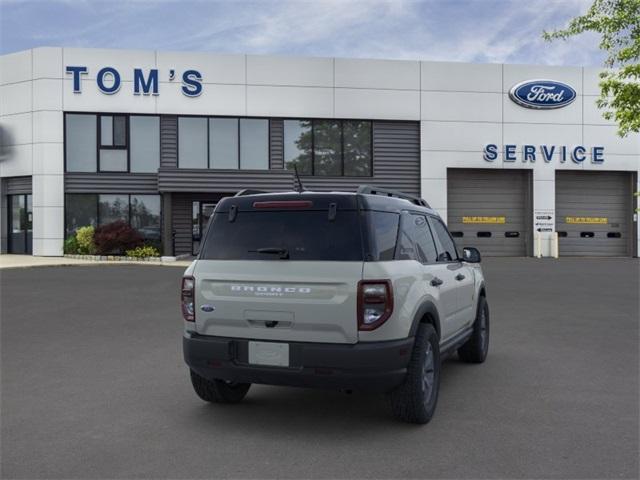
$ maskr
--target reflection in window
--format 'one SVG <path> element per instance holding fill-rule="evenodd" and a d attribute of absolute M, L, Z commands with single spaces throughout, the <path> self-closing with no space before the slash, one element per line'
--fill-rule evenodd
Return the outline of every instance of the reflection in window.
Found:
<path fill-rule="evenodd" d="M 99 195 L 98 210 L 99 225 L 103 225 L 114 222 L 118 220 L 129 222 L 129 200 L 128 196 L 114 195 Z"/>
<path fill-rule="evenodd" d="M 344 176 L 371 176 L 371 122 L 365 121 L 345 121 L 343 125 L 344 145 Z"/>
<path fill-rule="evenodd" d="M 145 240 L 145 243 L 159 247 L 161 240 L 161 201 L 159 195 L 130 195 L 130 225 L 140 233 Z"/>
<path fill-rule="evenodd" d="M 78 228 L 86 226 L 96 226 L 97 222 L 97 195 L 93 194 L 71 194 L 66 196 L 65 208 L 66 222 L 66 236 L 73 235 Z"/>
<path fill-rule="evenodd" d="M 339 176 L 342 174 L 341 161 L 341 130 L 339 121 L 322 120 L 314 123 L 313 133 L 314 139 L 314 174 L 322 176 Z"/>
<path fill-rule="evenodd" d="M 284 156 L 285 168 L 292 170 L 295 164 L 300 175 L 312 175 L 312 166 L 311 162 L 312 154 L 312 129 L 310 120 L 284 120 Z"/>

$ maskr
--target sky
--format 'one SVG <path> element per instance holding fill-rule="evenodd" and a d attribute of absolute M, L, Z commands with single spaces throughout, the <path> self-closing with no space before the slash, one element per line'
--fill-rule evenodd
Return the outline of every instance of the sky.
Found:
<path fill-rule="evenodd" d="M 85 47 L 192 51 L 209 51 L 219 53 L 234 53 L 434 60 L 486 63 L 510 63 L 568 65 L 600 65 L 605 58 L 598 48 L 598 37 L 588 34 L 566 41 L 545 42 L 541 37 L 541 31 L 564 27 L 570 19 L 585 12 L 593 0 L 313 0 L 211 1 L 193 0 L 0 0 L 0 54 L 42 46 Z"/>

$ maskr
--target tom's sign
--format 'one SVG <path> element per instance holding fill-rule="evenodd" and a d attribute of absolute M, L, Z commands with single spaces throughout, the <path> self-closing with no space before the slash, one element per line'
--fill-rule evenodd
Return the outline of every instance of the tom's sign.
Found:
<path fill-rule="evenodd" d="M 539 79 L 541 80 L 530 80 L 519 83 L 512 87 L 509 93 L 510 98 L 516 103 L 526 108 L 539 109 L 555 109 L 567 106 L 576 99 L 576 92 L 571 86 L 557 81 Z"/>
<path fill-rule="evenodd" d="M 137 95 L 159 95 L 160 73 L 158 69 L 150 69 L 146 72 L 140 68 L 134 68 L 133 75 L 132 94 Z M 184 95 L 190 97 L 196 97 L 202 93 L 203 85 L 203 78 L 199 71 L 191 69 L 183 71 L 178 75 L 175 69 L 171 69 L 166 72 L 166 81 L 172 82 L 179 78 L 181 82 L 181 90 Z M 98 88 L 104 94 L 114 94 L 119 91 L 123 83 L 120 72 L 114 67 L 106 66 L 96 72 L 95 81 Z M 73 92 L 78 94 L 82 93 L 82 86 L 83 76 L 89 74 L 87 66 L 71 66 L 65 67 L 66 74 L 71 75 L 73 80 Z"/>

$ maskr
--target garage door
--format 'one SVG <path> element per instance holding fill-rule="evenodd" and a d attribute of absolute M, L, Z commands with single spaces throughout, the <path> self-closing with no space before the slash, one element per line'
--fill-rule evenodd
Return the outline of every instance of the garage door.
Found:
<path fill-rule="evenodd" d="M 484 256 L 524 256 L 528 255 L 531 222 L 530 209 L 530 194 L 531 188 L 530 173 L 524 170 L 448 169 L 448 226 L 459 247 L 470 246 L 477 247 Z"/>
<path fill-rule="evenodd" d="M 631 256 L 633 235 L 631 226 L 632 212 L 632 175 L 628 172 L 589 172 L 557 171 L 556 176 L 556 228 L 559 238 L 559 256 Z"/>

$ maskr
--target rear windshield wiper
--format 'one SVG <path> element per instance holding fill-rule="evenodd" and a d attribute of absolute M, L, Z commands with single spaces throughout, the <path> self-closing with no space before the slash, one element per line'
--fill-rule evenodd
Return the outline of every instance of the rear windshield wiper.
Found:
<path fill-rule="evenodd" d="M 286 248 L 276 247 L 267 247 L 263 248 L 260 248 L 256 250 L 250 250 L 249 252 L 253 253 L 268 254 L 274 254 L 279 255 L 279 259 L 289 259 L 289 252 Z"/>

